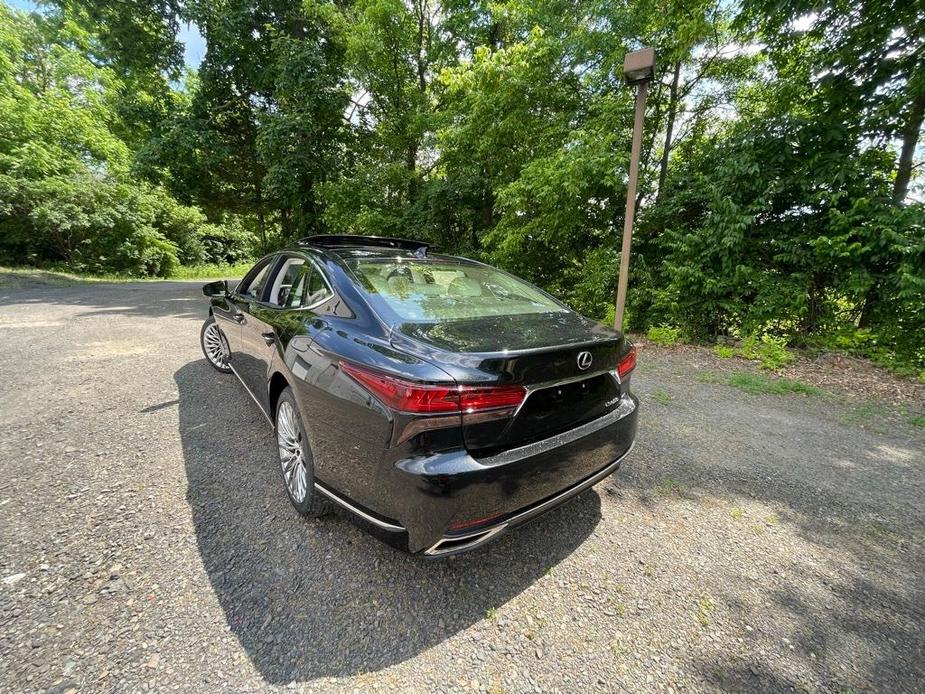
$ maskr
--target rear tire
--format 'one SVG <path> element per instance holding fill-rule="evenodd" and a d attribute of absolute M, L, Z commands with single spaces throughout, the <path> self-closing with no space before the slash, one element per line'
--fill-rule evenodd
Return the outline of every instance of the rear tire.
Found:
<path fill-rule="evenodd" d="M 228 359 L 230 352 L 227 341 L 225 337 L 213 316 L 209 316 L 202 326 L 200 336 L 201 347 L 204 355 L 211 366 L 222 373 L 232 373 L 231 369 L 228 365 Z"/>
<path fill-rule="evenodd" d="M 303 423 L 291 388 L 287 386 L 280 395 L 277 404 L 275 417 L 280 469 L 285 489 L 291 503 L 298 513 L 307 517 L 318 518 L 331 510 L 326 500 L 314 488 L 313 456 Z"/>

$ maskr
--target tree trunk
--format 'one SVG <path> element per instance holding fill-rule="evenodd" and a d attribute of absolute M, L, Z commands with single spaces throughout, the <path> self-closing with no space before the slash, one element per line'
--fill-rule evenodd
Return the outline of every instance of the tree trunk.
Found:
<path fill-rule="evenodd" d="M 415 202 L 418 190 L 417 183 L 416 167 L 417 163 L 417 144 L 410 144 L 406 150 L 405 161 L 405 166 L 409 173 L 409 178 L 407 192 L 407 201 L 409 204 Z"/>
<path fill-rule="evenodd" d="M 902 145 L 893 192 L 893 199 L 896 204 L 900 204 L 905 200 L 911 178 L 914 154 L 925 115 L 925 79 L 922 79 L 917 89 L 909 85 L 914 97 L 908 118 L 902 130 Z"/>
<path fill-rule="evenodd" d="M 261 189 L 259 185 L 256 188 L 256 203 L 257 223 L 258 233 L 262 247 L 261 251 L 264 252 L 267 247 L 266 229 L 264 208 Z"/>
<path fill-rule="evenodd" d="M 430 48 L 429 9 L 429 5 L 426 1 L 415 3 L 415 11 L 417 15 L 416 60 L 418 83 L 421 93 L 426 93 L 427 86 L 426 75 L 428 64 Z"/>
<path fill-rule="evenodd" d="M 678 89 L 681 66 L 681 62 L 679 59 L 675 64 L 672 83 L 670 87 L 667 120 L 665 140 L 660 166 L 656 199 L 656 205 L 662 198 L 666 179 L 670 153 L 672 144 L 673 132 L 677 112 L 678 100 Z"/>
<path fill-rule="evenodd" d="M 493 225 L 493 210 L 495 199 L 492 187 L 490 183 L 486 183 L 483 189 L 483 193 L 481 211 L 481 220 L 480 228 L 484 230 L 490 229 Z"/>

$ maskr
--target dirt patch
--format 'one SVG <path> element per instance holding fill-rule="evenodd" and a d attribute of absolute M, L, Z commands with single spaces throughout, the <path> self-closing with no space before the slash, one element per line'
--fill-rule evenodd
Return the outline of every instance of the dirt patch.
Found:
<path fill-rule="evenodd" d="M 758 369 L 758 362 L 736 357 L 723 359 L 716 356 L 710 347 L 695 345 L 660 346 L 647 340 L 640 334 L 631 337 L 639 348 L 649 352 L 682 355 L 694 365 L 721 373 L 762 372 L 770 378 L 779 377 L 801 381 L 809 385 L 832 392 L 866 397 L 897 406 L 911 406 L 918 410 L 925 410 L 925 383 L 915 379 L 901 377 L 866 359 L 835 353 L 812 354 L 802 351 L 796 351 L 796 361 L 775 372 Z"/>

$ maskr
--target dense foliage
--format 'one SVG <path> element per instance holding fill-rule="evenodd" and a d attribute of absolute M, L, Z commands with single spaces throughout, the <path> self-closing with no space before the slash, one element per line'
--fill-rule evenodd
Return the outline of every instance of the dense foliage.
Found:
<path fill-rule="evenodd" d="M 655 46 L 659 58 L 647 108 L 628 318 L 631 329 L 669 329 L 692 340 L 731 335 L 764 344 L 817 342 L 925 370 L 925 208 L 922 203 L 920 138 L 925 110 L 925 9 L 905 0 L 746 0 L 741 1 L 457 0 L 229 0 L 222 3 L 170 0 L 53 0 L 40 15 L 0 9 L 0 253 L 7 262 L 62 262 L 80 269 L 166 276 L 179 264 L 233 262 L 286 240 L 319 231 L 423 236 L 448 251 L 478 256 L 537 282 L 590 316 L 611 317 L 624 205 L 633 96 L 620 75 L 623 53 L 642 44 Z M 184 70 L 177 31 L 181 22 L 195 22 L 208 44 L 198 71 Z"/>

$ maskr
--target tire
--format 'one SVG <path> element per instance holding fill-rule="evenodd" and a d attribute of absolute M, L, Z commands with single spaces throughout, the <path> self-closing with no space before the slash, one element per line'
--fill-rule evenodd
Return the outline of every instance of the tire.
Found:
<path fill-rule="evenodd" d="M 280 395 L 277 404 L 275 418 L 280 468 L 283 484 L 290 501 L 297 512 L 304 516 L 316 518 L 326 514 L 331 510 L 326 500 L 314 488 L 313 457 L 304 425 L 291 388 L 287 386 Z"/>
<path fill-rule="evenodd" d="M 203 324 L 200 335 L 200 341 L 202 352 L 211 366 L 220 372 L 228 374 L 233 372 L 228 365 L 229 346 L 226 339 L 214 317 L 210 316 Z"/>

